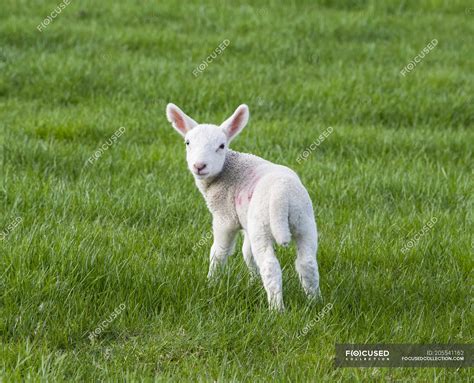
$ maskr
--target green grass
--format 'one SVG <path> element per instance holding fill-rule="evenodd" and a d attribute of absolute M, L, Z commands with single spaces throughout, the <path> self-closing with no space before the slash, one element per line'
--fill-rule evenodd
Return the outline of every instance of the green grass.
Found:
<path fill-rule="evenodd" d="M 3 0 L 0 15 L 0 130 L 3 154 L 0 227 L 3 231 L 17 216 L 23 219 L 0 243 L 0 380 L 89 381 L 93 380 L 232 381 L 469 381 L 473 376 L 468 369 L 417 368 L 334 369 L 335 343 L 472 343 L 473 191 L 472 173 L 474 134 L 472 36 L 474 32 L 474 5 L 468 1 L 279 1 L 259 2 L 221 1 L 202 3 L 74 0 L 42 33 L 35 28 L 60 2 Z M 293 265 L 295 248 L 277 250 L 284 272 L 284 295 L 287 311 L 280 315 L 269 312 L 261 284 L 251 285 L 239 248 L 217 286 L 208 286 L 206 279 L 210 241 L 193 252 L 193 245 L 209 232 L 211 217 L 186 168 L 183 142 L 167 123 L 163 108 L 171 100 L 200 122 L 221 122 L 241 103 L 249 104 L 252 121 L 233 144 L 235 150 L 250 152 L 296 169 L 313 198 L 320 236 L 319 262 L 325 303 L 308 305 L 299 287 Z M 196 79 L 191 73 L 226 38 L 230 46 Z M 439 43 L 405 78 L 399 72 L 435 37 Z M 127 307 L 93 343 L 87 336 L 122 303 Z M 400 249 L 434 216 L 439 220 L 412 250 L 403 254 Z M 295 160 L 329 125 L 335 130 L 303 163 Z M 122 125 L 126 132 L 92 165 L 86 161 Z M 330 302 L 334 308 L 301 339 L 295 337 Z"/>

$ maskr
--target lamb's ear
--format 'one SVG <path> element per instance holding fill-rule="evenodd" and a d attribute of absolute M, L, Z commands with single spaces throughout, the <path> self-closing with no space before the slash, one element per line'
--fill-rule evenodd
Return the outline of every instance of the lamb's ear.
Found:
<path fill-rule="evenodd" d="M 222 129 L 227 136 L 229 141 L 231 141 L 246 125 L 249 119 L 249 110 L 247 105 L 241 104 L 236 110 L 233 115 L 221 124 Z"/>
<path fill-rule="evenodd" d="M 169 103 L 166 108 L 166 113 L 168 121 L 171 122 L 172 126 L 184 137 L 188 131 L 195 127 L 198 123 L 188 116 L 177 106 L 171 103 Z"/>

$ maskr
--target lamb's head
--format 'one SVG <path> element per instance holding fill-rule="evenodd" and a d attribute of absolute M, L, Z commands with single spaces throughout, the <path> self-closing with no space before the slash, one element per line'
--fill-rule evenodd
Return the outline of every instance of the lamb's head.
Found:
<path fill-rule="evenodd" d="M 211 124 L 199 124 L 183 112 L 180 108 L 171 103 L 167 105 L 166 112 L 167 118 L 175 129 L 184 137 L 186 147 L 188 167 L 194 176 L 198 179 L 203 179 L 213 177 L 222 171 L 230 142 L 247 124 L 249 117 L 249 111 L 247 105 L 240 105 L 236 110 L 232 116 L 225 121 L 219 126 Z"/>

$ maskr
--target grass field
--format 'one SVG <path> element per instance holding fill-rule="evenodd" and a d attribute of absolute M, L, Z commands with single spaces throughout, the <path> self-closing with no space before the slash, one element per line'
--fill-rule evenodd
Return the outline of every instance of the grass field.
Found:
<path fill-rule="evenodd" d="M 334 368 L 335 343 L 470 343 L 473 339 L 472 293 L 473 241 L 473 63 L 474 3 L 467 1 L 296 1 L 187 3 L 175 1 L 72 1 L 40 32 L 37 27 L 61 1 L 2 0 L 0 16 L 0 130 L 3 154 L 0 229 L 0 381 L 38 380 L 59 381 L 117 380 L 125 377 L 129 381 L 387 381 L 472 381 L 472 370 L 433 368 Z M 220 123 L 241 103 L 248 103 L 252 120 L 232 145 L 235 150 L 250 152 L 297 170 L 312 197 L 320 233 L 319 262 L 324 303 L 307 304 L 294 269 L 294 248 L 277 250 L 284 273 L 285 314 L 270 313 L 261 283 L 251 285 L 239 245 L 218 285 L 210 286 L 206 282 L 211 217 L 186 167 L 183 142 L 165 119 L 166 102 L 174 102 L 198 121 Z M 229 46 L 196 77 L 192 72 L 226 39 Z M 409 73 L 399 73 L 434 38 L 439 42 Z M 296 159 L 330 126 L 334 131 L 303 162 Z M 123 134 L 94 161 L 87 161 L 123 126 Z M 329 302 L 334 307 L 317 323 L 313 320 Z M 420 237 L 416 236 L 433 217 L 437 222 Z M 92 339 L 89 334 L 100 327 L 99 334 Z M 117 317 L 105 326 L 100 324 L 113 316 Z"/>

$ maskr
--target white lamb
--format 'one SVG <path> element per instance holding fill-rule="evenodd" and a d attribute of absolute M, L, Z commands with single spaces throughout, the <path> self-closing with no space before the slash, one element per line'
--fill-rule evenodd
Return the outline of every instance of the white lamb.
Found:
<path fill-rule="evenodd" d="M 247 105 L 240 105 L 231 117 L 219 126 L 210 124 L 199 124 L 184 113 L 180 108 L 173 104 L 168 104 L 166 110 L 167 118 L 173 126 L 185 139 L 188 166 L 213 216 L 213 229 L 214 241 L 211 248 L 208 278 L 212 278 L 219 266 L 224 265 L 227 258 L 233 251 L 237 234 L 242 229 L 244 233 L 243 254 L 246 263 L 252 274 L 260 273 L 271 309 L 283 310 L 282 277 L 281 269 L 273 248 L 274 242 L 287 247 L 293 235 L 297 245 L 296 268 L 306 294 L 311 298 L 320 296 L 318 267 L 316 258 L 317 246 L 317 230 L 310 197 L 295 172 L 286 167 L 274 164 L 256 156 L 237 152 L 229 149 L 229 143 L 248 124 L 249 112 Z"/>

